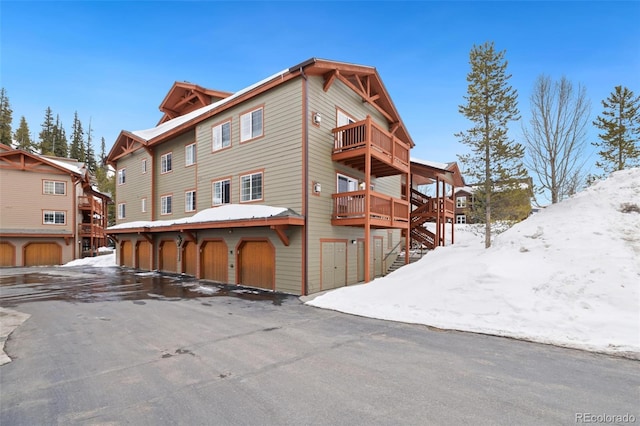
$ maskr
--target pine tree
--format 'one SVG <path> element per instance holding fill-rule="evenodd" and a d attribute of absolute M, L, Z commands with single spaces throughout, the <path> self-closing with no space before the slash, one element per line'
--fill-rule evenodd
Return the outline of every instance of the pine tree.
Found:
<path fill-rule="evenodd" d="M 20 124 L 19 127 L 14 134 L 14 139 L 17 145 L 15 148 L 30 152 L 34 152 L 34 143 L 31 138 L 30 131 L 26 120 L 23 115 L 20 120 Z"/>
<path fill-rule="evenodd" d="M 101 136 L 101 148 L 99 166 L 102 167 L 106 167 L 106 145 L 105 138 Z"/>
<path fill-rule="evenodd" d="M 58 114 L 56 117 L 56 122 L 54 126 L 53 137 L 53 155 L 64 158 L 68 156 L 68 145 L 67 140 L 66 133 Z"/>
<path fill-rule="evenodd" d="M 85 161 L 84 136 L 84 132 L 82 128 L 82 124 L 78 118 L 77 110 L 74 115 L 74 119 L 72 127 L 72 133 L 71 144 L 69 150 L 69 157 L 76 159 L 79 161 Z"/>
<path fill-rule="evenodd" d="M 12 111 L 8 97 L 4 88 L 0 88 L 0 143 L 11 146 L 12 142 Z"/>
<path fill-rule="evenodd" d="M 45 116 L 44 121 L 41 126 L 42 130 L 39 134 L 39 138 L 38 147 L 41 154 L 46 155 L 53 155 L 54 151 L 54 129 L 53 114 L 51 108 L 48 106 L 45 112 Z"/>
<path fill-rule="evenodd" d="M 593 145 L 601 149 L 597 152 L 601 159 L 595 164 L 607 174 L 616 171 L 640 165 L 640 96 L 634 98 L 634 93 L 626 87 L 617 86 L 607 99 L 602 101 L 604 109 L 602 115 L 597 117 L 593 124 L 603 132 L 598 135 L 601 142 L 594 142 Z"/>
<path fill-rule="evenodd" d="M 517 188 L 519 180 L 526 179 L 527 174 L 523 164 L 524 150 L 522 145 L 507 138 L 508 122 L 520 120 L 517 105 L 517 91 L 508 84 L 511 75 L 506 74 L 507 61 L 503 59 L 506 51 L 496 52 L 492 41 L 479 46 L 474 45 L 470 53 L 471 71 L 467 74 L 468 88 L 465 105 L 459 105 L 459 111 L 475 125 L 471 129 L 456 134 L 462 142 L 471 148 L 471 153 L 459 156 L 461 162 L 465 167 L 466 173 L 480 183 L 478 190 L 474 194 L 477 201 L 483 208 L 485 215 L 485 247 L 491 247 L 492 195 L 497 192 Z"/>
<path fill-rule="evenodd" d="M 85 153 L 85 160 L 84 160 L 88 170 L 93 174 L 95 173 L 97 166 L 95 157 L 95 153 L 92 144 L 92 137 L 91 120 L 87 132 L 87 143 Z"/>

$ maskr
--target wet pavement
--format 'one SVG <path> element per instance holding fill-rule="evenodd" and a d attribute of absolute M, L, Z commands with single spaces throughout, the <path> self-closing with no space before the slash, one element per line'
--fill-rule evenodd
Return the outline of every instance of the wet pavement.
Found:
<path fill-rule="evenodd" d="M 293 296 L 262 290 L 200 280 L 187 276 L 162 274 L 155 272 L 142 272 L 130 269 L 115 267 L 98 268 L 83 267 L 0 268 L 0 307 L 14 307 L 20 304 L 31 302 L 60 300 L 69 302 L 82 303 L 129 300 L 136 301 L 151 299 L 176 300 L 209 297 L 234 297 L 249 300 L 260 300 L 269 301 L 279 306 L 285 298 Z"/>

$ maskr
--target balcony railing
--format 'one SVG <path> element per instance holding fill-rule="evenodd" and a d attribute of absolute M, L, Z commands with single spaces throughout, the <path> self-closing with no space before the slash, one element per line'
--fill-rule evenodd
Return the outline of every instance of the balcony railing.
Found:
<path fill-rule="evenodd" d="M 410 147 L 405 143 L 387 131 L 367 117 L 365 120 L 353 123 L 333 129 L 334 137 L 334 154 L 342 153 L 370 147 L 373 155 L 390 165 L 402 171 L 408 171 L 410 166 Z"/>
<path fill-rule="evenodd" d="M 79 236 L 84 237 L 94 237 L 105 238 L 105 233 L 104 228 L 100 225 L 87 223 L 82 223 L 78 225 L 78 232 Z"/>
<path fill-rule="evenodd" d="M 383 226 L 394 227 L 406 225 L 409 221 L 409 203 L 405 200 L 399 199 L 383 194 L 371 191 L 360 190 L 356 191 L 333 194 L 333 211 L 332 218 L 335 224 L 356 225 L 364 225 L 366 221 L 366 197 L 368 196 L 370 201 L 369 216 L 370 223 L 376 226 Z"/>
<path fill-rule="evenodd" d="M 101 201 L 93 197 L 83 196 L 78 196 L 78 208 L 83 209 L 90 209 L 96 211 L 102 211 L 102 205 Z"/>

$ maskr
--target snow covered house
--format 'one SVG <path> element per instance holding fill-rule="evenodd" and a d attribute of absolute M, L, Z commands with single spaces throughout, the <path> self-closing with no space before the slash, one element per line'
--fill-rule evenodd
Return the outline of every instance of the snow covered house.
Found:
<path fill-rule="evenodd" d="M 257 287 L 295 294 L 307 294 L 365 281 L 384 274 L 401 250 L 403 238 L 409 234 L 410 152 L 413 142 L 375 67 L 312 58 L 232 94 L 203 88 L 189 83 L 175 83 L 159 107 L 164 114 L 156 127 L 140 131 L 121 131 L 107 159 L 117 172 L 116 195 L 117 223 L 107 231 L 117 242 L 117 255 L 120 266 L 187 274 L 203 279 Z"/>
<path fill-rule="evenodd" d="M 107 210 L 110 197 L 92 186 L 91 177 L 84 164 L 72 159 L 40 155 L 16 149 L 6 145 L 0 145 L 0 242 L 0 266 L 25 266 L 58 265 L 86 255 L 95 254 L 99 247 L 106 245 Z"/>

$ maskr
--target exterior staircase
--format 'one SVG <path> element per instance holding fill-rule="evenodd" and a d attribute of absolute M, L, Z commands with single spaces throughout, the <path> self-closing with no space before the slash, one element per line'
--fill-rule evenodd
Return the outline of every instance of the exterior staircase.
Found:
<path fill-rule="evenodd" d="M 399 255 L 396 259 L 389 267 L 385 275 L 387 275 L 399 269 L 405 265 L 405 259 L 404 255 Z M 409 263 L 413 263 L 419 260 L 428 253 L 428 250 L 412 250 L 410 253 Z"/>

